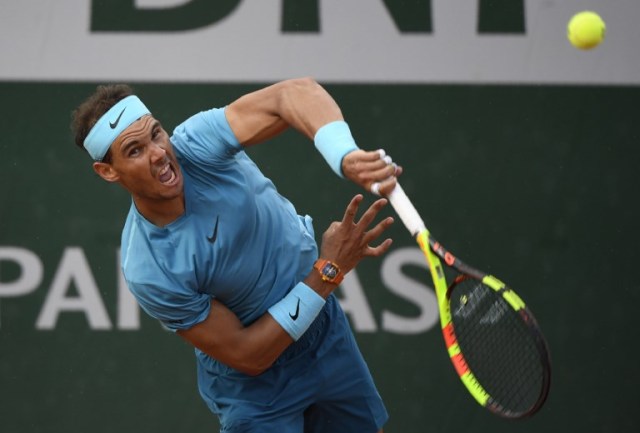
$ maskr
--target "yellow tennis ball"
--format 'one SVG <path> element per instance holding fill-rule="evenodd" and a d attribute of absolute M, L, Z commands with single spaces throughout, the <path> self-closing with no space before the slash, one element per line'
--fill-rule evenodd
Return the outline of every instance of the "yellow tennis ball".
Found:
<path fill-rule="evenodd" d="M 567 36 L 572 45 L 580 49 L 586 50 L 591 49 L 599 45 L 604 39 L 606 31 L 606 26 L 603 20 L 597 13 L 590 11 L 583 11 L 573 16 L 569 22 L 567 28 Z"/>

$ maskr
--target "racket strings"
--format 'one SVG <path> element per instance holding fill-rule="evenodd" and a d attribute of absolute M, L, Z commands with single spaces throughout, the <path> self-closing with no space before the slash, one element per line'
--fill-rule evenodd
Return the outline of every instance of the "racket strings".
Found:
<path fill-rule="evenodd" d="M 466 360 L 470 370 L 491 398 L 489 404 L 496 410 L 507 413 L 520 414 L 532 410 L 544 396 L 544 374 L 538 342 L 530 327 L 519 312 L 515 311 L 500 294 L 477 280 L 466 279 L 457 283 L 451 290 L 451 309 L 454 331 L 462 353 Z"/>

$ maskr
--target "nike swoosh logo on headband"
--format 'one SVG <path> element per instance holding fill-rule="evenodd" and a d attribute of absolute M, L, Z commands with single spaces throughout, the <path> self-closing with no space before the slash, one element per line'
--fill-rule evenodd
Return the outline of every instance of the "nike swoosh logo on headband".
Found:
<path fill-rule="evenodd" d="M 115 129 L 117 126 L 123 114 L 127 107 L 125 107 L 121 112 L 114 122 L 109 122 L 111 129 Z"/>

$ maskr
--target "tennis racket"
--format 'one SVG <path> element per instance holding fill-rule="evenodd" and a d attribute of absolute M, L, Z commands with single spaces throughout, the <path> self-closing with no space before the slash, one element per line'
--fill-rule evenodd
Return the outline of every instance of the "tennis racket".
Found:
<path fill-rule="evenodd" d="M 449 356 L 462 382 L 478 403 L 493 413 L 506 418 L 521 418 L 533 415 L 541 408 L 547 397 L 550 385 L 550 358 L 546 341 L 533 315 L 519 296 L 501 281 L 464 263 L 433 238 L 413 205 L 399 184 L 388 197 L 396 212 L 423 251 L 430 269 L 438 302 L 442 332 Z M 441 260 L 450 268 L 457 271 L 457 275 L 448 287 Z"/>

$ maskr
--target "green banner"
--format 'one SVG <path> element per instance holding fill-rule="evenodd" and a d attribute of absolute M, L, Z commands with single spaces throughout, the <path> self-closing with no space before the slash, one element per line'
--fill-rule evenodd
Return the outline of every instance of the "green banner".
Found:
<path fill-rule="evenodd" d="M 341 107 L 361 148 L 384 148 L 405 170 L 401 182 L 435 236 L 460 257 L 510 283 L 534 311 L 549 341 L 553 364 L 552 390 L 546 406 L 534 418 L 516 422 L 500 420 L 478 406 L 460 383 L 449 361 L 436 321 L 431 283 L 419 251 L 399 221 L 391 232 L 395 242 L 387 257 L 365 260 L 338 291 L 391 416 L 385 432 L 626 432 L 638 430 L 634 346 L 640 337 L 634 314 L 639 286 L 633 274 L 638 233 L 637 166 L 640 159 L 636 121 L 640 89 L 632 87 L 385 85 L 326 85 Z M 0 428 L 3 433 L 172 431 L 213 432 L 219 425 L 197 394 L 193 349 L 137 309 L 120 278 L 118 267 L 120 232 L 130 201 L 125 191 L 102 181 L 93 173 L 89 158 L 73 144 L 69 126 L 71 110 L 92 91 L 96 84 L 0 82 L 2 133 L 0 146 Z M 301 212 L 313 215 L 318 238 L 331 221 L 339 218 L 357 187 L 335 177 L 311 144 L 298 133 L 287 132 L 271 142 L 249 149 L 249 154 Z M 134 87 L 168 130 L 195 111 L 226 104 L 263 83 L 237 85 L 138 83 Z"/>

